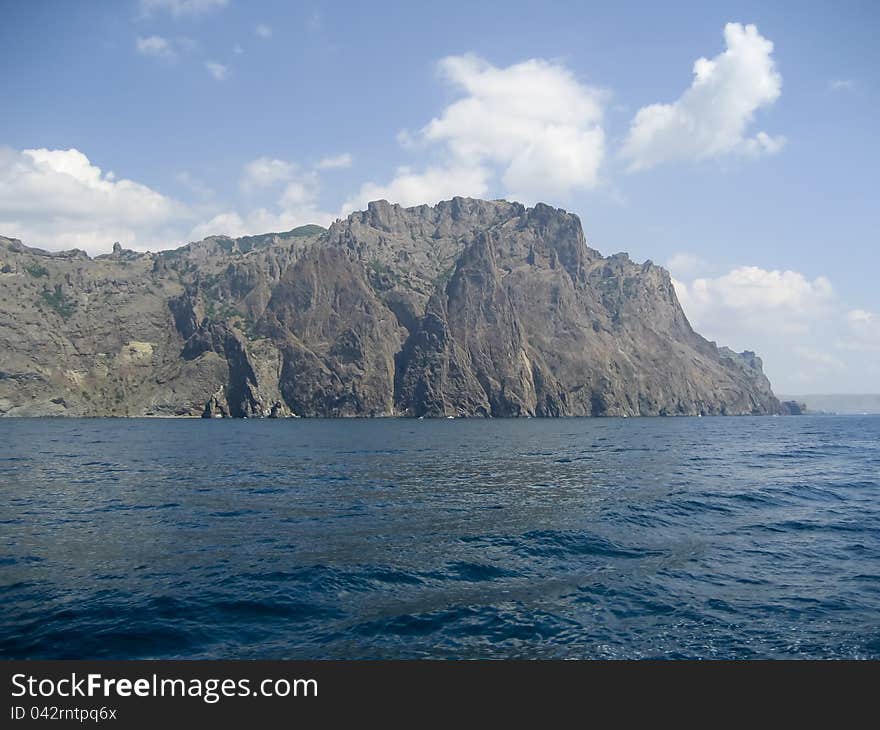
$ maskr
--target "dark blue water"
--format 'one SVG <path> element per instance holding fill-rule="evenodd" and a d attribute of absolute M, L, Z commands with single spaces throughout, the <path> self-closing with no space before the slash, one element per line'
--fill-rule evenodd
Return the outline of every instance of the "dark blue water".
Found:
<path fill-rule="evenodd" d="M 316 421 L 0 420 L 0 656 L 37 658 L 698 657 L 880 657 L 880 417 L 791 417 L 454 421 L 372 420 Z"/>

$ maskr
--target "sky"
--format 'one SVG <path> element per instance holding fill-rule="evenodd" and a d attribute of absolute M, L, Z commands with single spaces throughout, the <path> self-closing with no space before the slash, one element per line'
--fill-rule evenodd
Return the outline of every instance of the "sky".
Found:
<path fill-rule="evenodd" d="M 52 251 L 78 247 L 94 255 L 109 251 L 114 241 L 141 251 L 168 248 L 212 234 L 240 235 L 285 230 L 307 223 L 327 224 L 376 198 L 413 206 L 459 195 L 550 203 L 580 215 L 589 244 L 606 254 L 623 251 L 668 267 L 686 313 L 697 331 L 725 346 L 757 351 L 778 394 L 880 392 L 880 221 L 878 118 L 880 107 L 880 50 L 876 42 L 880 5 L 873 2 L 447 2 L 443 4 L 216 0 L 118 0 L 69 2 L 0 0 L 0 94 L 0 233 Z"/>

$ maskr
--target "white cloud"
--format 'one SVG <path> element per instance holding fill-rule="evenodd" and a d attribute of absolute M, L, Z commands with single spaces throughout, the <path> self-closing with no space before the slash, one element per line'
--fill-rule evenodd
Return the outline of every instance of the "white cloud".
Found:
<path fill-rule="evenodd" d="M 242 171 L 241 186 L 251 194 L 272 191 L 273 203 L 259 206 L 245 212 L 221 209 L 212 202 L 214 192 L 188 172 L 177 173 L 175 180 L 203 201 L 197 206 L 189 206 L 139 183 L 103 171 L 78 150 L 25 150 L 20 152 L 0 147 L 0 234 L 19 238 L 26 244 L 53 250 L 80 248 L 92 254 L 108 253 L 114 240 L 129 248 L 157 250 L 177 246 L 186 241 L 199 239 L 211 234 L 243 235 L 287 230 L 307 223 L 330 224 L 336 216 L 319 208 L 320 183 L 316 170 L 302 168 L 292 163 L 263 157 L 248 163 Z"/>
<path fill-rule="evenodd" d="M 255 195 L 275 190 L 277 197 L 274 204 L 258 207 L 243 213 L 232 209 L 218 213 L 205 222 L 197 224 L 190 232 L 190 239 L 199 239 L 211 234 L 222 234 L 237 236 L 283 231 L 311 223 L 327 226 L 336 218 L 334 214 L 321 210 L 319 204 L 320 182 L 316 168 L 304 169 L 295 163 L 268 157 L 260 157 L 243 166 L 239 186 L 247 195 Z"/>
<path fill-rule="evenodd" d="M 198 42 L 186 36 L 179 36 L 172 38 L 154 35 L 146 37 L 136 37 L 136 51 L 142 55 L 157 58 L 169 62 L 175 62 L 180 55 L 194 52 L 198 47 Z"/>
<path fill-rule="evenodd" d="M 150 17 L 157 13 L 166 12 L 175 18 L 204 15 L 210 12 L 227 6 L 229 0 L 139 0 L 140 13 L 142 17 Z"/>
<path fill-rule="evenodd" d="M 228 68 L 226 65 L 213 61 L 205 61 L 205 67 L 208 71 L 216 80 L 221 81 L 225 80 L 228 75 Z"/>
<path fill-rule="evenodd" d="M 266 39 L 270 38 L 273 32 L 271 27 L 265 24 L 258 24 L 254 30 L 255 35 L 261 38 Z"/>
<path fill-rule="evenodd" d="M 136 46 L 137 50 L 140 54 L 154 57 L 169 61 L 173 60 L 178 56 L 169 40 L 163 37 L 154 35 L 145 38 L 139 37 L 136 40 Z"/>
<path fill-rule="evenodd" d="M 210 235 L 221 234 L 235 237 L 273 232 L 282 232 L 307 224 L 329 225 L 337 217 L 333 214 L 321 211 L 316 208 L 312 199 L 293 206 L 278 205 L 271 208 L 257 208 L 244 214 L 234 211 L 227 211 L 217 214 L 207 221 L 192 228 L 189 235 L 189 240 L 199 240 Z"/>
<path fill-rule="evenodd" d="M 783 135 L 778 135 L 774 138 L 762 131 L 756 134 L 753 138 L 745 139 L 742 144 L 742 152 L 748 156 L 755 158 L 765 155 L 772 155 L 778 153 L 788 141 Z"/>
<path fill-rule="evenodd" d="M 676 288 L 683 305 L 695 324 L 701 326 L 709 325 L 713 329 L 741 328 L 745 324 L 747 332 L 764 331 L 773 333 L 805 331 L 813 317 L 832 300 L 833 289 L 829 279 L 821 276 L 810 281 L 803 274 L 793 271 L 766 270 L 755 266 L 741 266 L 718 278 L 696 278 L 689 285 L 676 280 Z"/>
<path fill-rule="evenodd" d="M 451 195 L 483 195 L 499 179 L 508 197 L 529 202 L 567 197 L 573 190 L 595 188 L 604 151 L 602 92 L 581 83 L 566 67 L 537 58 L 501 69 L 474 55 L 445 57 L 438 65 L 440 76 L 461 96 L 414 135 L 406 131 L 397 136 L 403 148 L 427 147 L 438 150 L 440 161 L 417 173 L 409 167 L 400 168 L 391 183 L 368 182 L 346 203 L 345 208 L 360 207 L 378 193 L 404 205 L 433 202 Z"/>
<path fill-rule="evenodd" d="M 194 227 L 189 234 L 189 240 L 200 240 L 210 235 L 222 234 L 234 237 L 272 232 L 283 232 L 307 224 L 329 225 L 336 217 L 329 213 L 324 213 L 308 208 L 300 210 L 291 210 L 258 208 L 242 215 L 234 211 L 228 211 L 218 214 L 209 220 Z"/>
<path fill-rule="evenodd" d="M 266 157 L 261 157 L 247 163 L 244 167 L 240 181 L 240 188 L 245 192 L 250 193 L 261 188 L 269 187 L 279 182 L 287 180 L 293 176 L 297 169 L 295 164 L 282 160 Z"/>
<path fill-rule="evenodd" d="M 20 152 L 0 147 L 0 233 L 19 238 L 30 245 L 56 250 L 76 247 L 95 253 L 108 252 L 114 240 L 130 247 L 152 248 L 165 247 L 188 225 L 192 215 L 186 206 L 142 184 L 125 179 L 118 179 L 110 172 L 104 172 L 78 150 L 29 149 Z"/>
<path fill-rule="evenodd" d="M 395 177 L 386 185 L 370 182 L 362 185 L 358 193 L 343 204 L 342 215 L 346 215 L 355 210 L 365 209 L 368 202 L 383 199 L 406 206 L 412 206 L 425 203 L 430 204 L 456 196 L 473 197 L 487 197 L 489 173 L 485 168 L 463 165 L 459 167 L 429 167 L 420 172 L 414 172 L 408 167 L 398 167 Z"/>
<path fill-rule="evenodd" d="M 181 185 L 198 198 L 207 200 L 215 196 L 215 192 L 212 188 L 199 178 L 195 177 L 187 171 L 182 171 L 175 174 L 175 179 L 179 185 Z"/>
<path fill-rule="evenodd" d="M 838 297 L 829 279 L 823 275 L 810 279 L 799 272 L 768 270 L 753 266 L 742 266 L 714 278 L 703 277 L 685 281 L 672 279 L 684 310 L 696 331 L 721 345 L 727 345 L 737 350 L 754 350 L 763 358 L 766 372 L 777 393 L 795 393 L 858 391 L 876 392 L 877 354 L 880 350 L 880 316 L 864 309 L 847 309 Z"/>
<path fill-rule="evenodd" d="M 833 92 L 838 91 L 854 91 L 857 85 L 856 81 L 851 79 L 833 79 L 828 84 L 828 90 Z"/>
<path fill-rule="evenodd" d="M 760 131 L 753 137 L 745 136 L 757 110 L 773 104 L 781 94 L 782 80 L 772 57 L 773 43 L 759 34 L 755 26 L 729 22 L 723 30 L 727 49 L 712 59 L 700 58 L 694 63 L 692 84 L 675 103 L 655 104 L 641 108 L 634 117 L 621 154 L 629 163 L 630 170 L 639 170 L 674 161 L 695 162 L 731 154 L 759 155 L 777 153 L 786 140 Z"/>
<path fill-rule="evenodd" d="M 298 179 L 294 179 L 287 183 L 279 200 L 279 205 L 286 210 L 300 210 L 314 207 L 314 204 L 317 198 L 318 186 L 317 177 L 313 174 L 307 174 Z"/>
<path fill-rule="evenodd" d="M 683 279 L 690 278 L 706 274 L 710 268 L 708 263 L 703 259 L 696 255 L 684 252 L 675 253 L 664 265 L 674 277 Z"/>
<path fill-rule="evenodd" d="M 864 352 L 880 352 L 880 314 L 858 308 L 848 311 L 845 316 L 846 326 L 843 338 L 838 342 L 842 348 Z"/>
<path fill-rule="evenodd" d="M 338 155 L 322 158 L 316 165 L 316 169 L 338 169 L 351 167 L 353 160 L 351 153 L 343 153 Z"/>
<path fill-rule="evenodd" d="M 440 62 L 441 75 L 453 86 L 465 92 L 466 96 L 448 107 L 421 131 L 426 140 L 446 142 L 457 161 L 476 159 L 498 164 L 503 171 L 503 179 L 508 190 L 548 191 L 555 194 L 564 194 L 573 188 L 595 186 L 603 152 L 604 136 L 601 126 L 602 114 L 601 95 L 597 90 L 581 85 L 567 68 L 538 59 L 529 60 L 500 70 L 476 56 L 448 57 Z"/>
<path fill-rule="evenodd" d="M 794 345 L 793 352 L 799 362 L 795 371 L 797 380 L 803 381 L 809 379 L 811 371 L 814 376 L 818 374 L 824 375 L 829 374 L 844 373 L 847 369 L 847 365 L 843 360 L 827 351 L 804 345 Z"/>

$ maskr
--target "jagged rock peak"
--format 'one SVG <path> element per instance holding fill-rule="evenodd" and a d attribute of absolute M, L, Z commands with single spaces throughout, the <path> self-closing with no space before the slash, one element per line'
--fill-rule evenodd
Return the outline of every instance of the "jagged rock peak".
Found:
<path fill-rule="evenodd" d="M 372 416 L 545 416 L 749 414 L 774 413 L 782 410 L 755 354 L 719 348 L 694 332 L 680 306 L 668 272 L 648 261 L 638 265 L 622 252 L 606 258 L 587 245 L 579 217 L 560 208 L 457 197 L 431 206 L 405 207 L 379 200 L 324 229 L 312 225 L 286 232 L 236 238 L 213 236 L 161 254 L 141 254 L 121 248 L 92 260 L 80 252 L 53 254 L 26 247 L 15 239 L 1 239 L 0 286 L 14 287 L 15 296 L 0 296 L 0 415 Z"/>

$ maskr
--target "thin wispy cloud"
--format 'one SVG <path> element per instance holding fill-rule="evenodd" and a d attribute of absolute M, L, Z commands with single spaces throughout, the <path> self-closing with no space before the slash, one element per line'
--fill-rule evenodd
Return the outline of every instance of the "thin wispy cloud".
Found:
<path fill-rule="evenodd" d="M 316 168 L 320 170 L 331 169 L 336 169 L 347 168 L 351 166 L 353 161 L 352 155 L 348 153 L 344 153 L 339 155 L 323 158 L 316 164 Z"/>
<path fill-rule="evenodd" d="M 857 85 L 856 81 L 851 79 L 833 79 L 828 84 L 828 90 L 833 92 L 846 91 L 853 91 Z"/>
<path fill-rule="evenodd" d="M 218 81 L 223 81 L 227 79 L 229 70 L 227 65 L 214 61 L 206 61 L 204 65 L 208 72 Z"/>
<path fill-rule="evenodd" d="M 156 35 L 146 37 L 138 37 L 136 40 L 136 48 L 138 53 L 145 56 L 149 56 L 167 61 L 172 61 L 177 58 L 177 54 L 171 42 L 166 38 Z"/>
<path fill-rule="evenodd" d="M 258 24 L 254 30 L 255 35 L 261 38 L 266 39 L 270 38 L 273 32 L 271 27 L 265 24 Z"/>
<path fill-rule="evenodd" d="M 216 192 L 202 180 L 194 176 L 187 171 L 182 171 L 175 174 L 175 179 L 178 184 L 200 199 L 204 200 L 212 198 Z"/>
<path fill-rule="evenodd" d="M 230 235 L 248 235 L 273 231 L 289 230 L 297 226 L 309 223 L 328 225 L 337 217 L 332 213 L 322 210 L 319 205 L 320 181 L 318 164 L 309 169 L 294 162 L 268 157 L 260 157 L 249 162 L 243 167 L 239 183 L 240 190 L 248 196 L 260 199 L 263 204 L 246 211 L 228 210 L 216 213 L 212 218 L 195 226 L 189 233 L 190 240 L 221 232 Z M 342 160 L 346 155 L 340 155 L 327 160 Z"/>
<path fill-rule="evenodd" d="M 198 42 L 191 38 L 183 36 L 171 38 L 155 35 L 145 37 L 137 36 L 135 43 L 136 51 L 141 55 L 156 58 L 168 62 L 173 62 L 178 60 L 180 56 L 195 52 L 198 47 Z"/>
<path fill-rule="evenodd" d="M 268 157 L 261 157 L 251 161 L 244 166 L 239 184 L 242 191 L 246 193 L 251 193 L 257 190 L 271 186 L 277 183 L 291 179 L 298 169 L 296 165 L 287 161 Z"/>
<path fill-rule="evenodd" d="M 175 18 L 201 16 L 222 8 L 228 6 L 228 0 L 139 0 L 138 6 L 141 18 L 149 18 L 158 14 L 166 13 Z"/>

